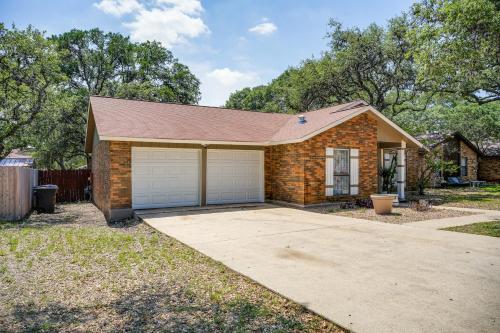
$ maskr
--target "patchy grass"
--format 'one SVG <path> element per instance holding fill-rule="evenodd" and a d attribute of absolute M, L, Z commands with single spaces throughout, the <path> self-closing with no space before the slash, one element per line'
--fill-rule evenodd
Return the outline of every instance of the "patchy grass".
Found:
<path fill-rule="evenodd" d="M 55 215 L 34 214 L 21 223 L 0 222 L 0 325 L 2 332 L 34 331 L 39 332 L 62 331 L 108 332 L 127 331 L 211 332 L 343 332 L 340 328 L 290 301 L 274 293 L 186 246 L 134 220 L 117 225 L 107 225 L 98 210 L 90 204 L 60 205 Z"/>
<path fill-rule="evenodd" d="M 475 213 L 450 210 L 433 209 L 426 211 L 416 211 L 410 208 L 394 207 L 392 213 L 387 215 L 377 215 L 373 209 L 363 208 L 346 209 L 334 208 L 325 208 L 320 212 L 355 218 L 371 220 L 389 223 L 399 224 L 434 219 L 471 215 Z"/>
<path fill-rule="evenodd" d="M 499 184 L 476 188 L 465 187 L 441 189 L 427 189 L 425 196 L 419 196 L 414 193 L 409 194 L 409 198 L 414 199 L 425 199 L 430 200 L 437 205 L 443 204 L 449 206 L 471 208 L 500 210 L 500 184 Z"/>
<path fill-rule="evenodd" d="M 489 236 L 496 237 L 500 237 L 500 219 L 495 221 L 479 222 L 477 223 L 466 225 L 452 227 L 441 229 L 444 230 L 459 232 Z"/>

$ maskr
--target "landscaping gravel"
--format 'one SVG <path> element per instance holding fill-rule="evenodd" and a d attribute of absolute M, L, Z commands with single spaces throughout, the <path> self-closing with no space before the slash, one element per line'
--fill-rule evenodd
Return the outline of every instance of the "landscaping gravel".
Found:
<path fill-rule="evenodd" d="M 410 208 L 394 207 L 391 215 L 379 215 L 375 213 L 374 209 L 363 208 L 345 209 L 326 207 L 314 208 L 310 210 L 322 213 L 332 214 L 355 218 L 378 221 L 382 222 L 398 224 L 427 220 L 463 216 L 476 214 L 475 213 L 451 210 L 437 209 L 431 209 L 427 211 L 417 211 Z"/>

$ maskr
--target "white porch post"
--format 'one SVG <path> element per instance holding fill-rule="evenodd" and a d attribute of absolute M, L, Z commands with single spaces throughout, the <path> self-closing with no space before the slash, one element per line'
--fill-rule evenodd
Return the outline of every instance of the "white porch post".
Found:
<path fill-rule="evenodd" d="M 406 175 L 405 173 L 406 169 L 405 165 L 406 163 L 405 158 L 405 154 L 406 142 L 402 140 L 401 144 L 401 148 L 397 148 L 397 189 L 398 197 L 400 201 L 405 201 L 405 191 Z"/>

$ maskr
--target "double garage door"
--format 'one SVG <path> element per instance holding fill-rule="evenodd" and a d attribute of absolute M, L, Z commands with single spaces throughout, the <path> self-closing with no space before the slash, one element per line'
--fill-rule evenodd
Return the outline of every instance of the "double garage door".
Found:
<path fill-rule="evenodd" d="M 132 208 L 137 209 L 200 205 L 204 196 L 207 204 L 241 203 L 248 202 L 262 202 L 264 198 L 264 185 L 263 152 L 255 150 L 227 150 L 207 149 L 206 173 L 203 166 L 201 149 L 132 147 Z M 204 176 L 206 184 L 206 191 L 204 194 L 202 185 Z"/>

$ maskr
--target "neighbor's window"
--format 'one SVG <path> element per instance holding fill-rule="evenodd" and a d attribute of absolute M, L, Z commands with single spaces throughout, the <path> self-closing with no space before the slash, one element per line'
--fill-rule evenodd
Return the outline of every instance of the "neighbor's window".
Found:
<path fill-rule="evenodd" d="M 334 149 L 333 162 L 334 167 L 333 178 L 333 195 L 349 195 L 349 181 L 350 177 L 349 172 L 349 149 Z"/>
<path fill-rule="evenodd" d="M 463 176 L 467 176 L 468 168 L 468 158 L 466 157 L 462 157 L 461 160 L 461 167 L 460 174 L 463 178 Z"/>

